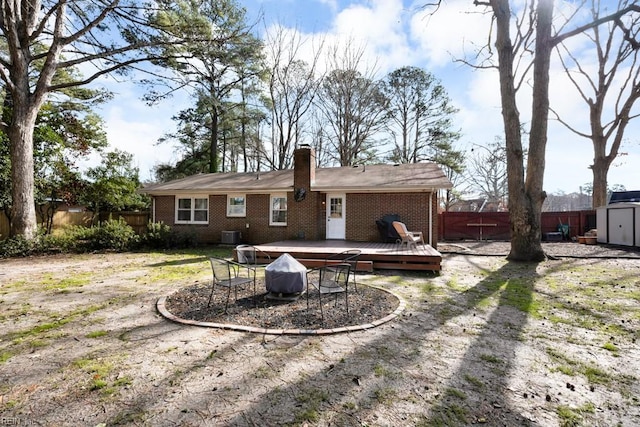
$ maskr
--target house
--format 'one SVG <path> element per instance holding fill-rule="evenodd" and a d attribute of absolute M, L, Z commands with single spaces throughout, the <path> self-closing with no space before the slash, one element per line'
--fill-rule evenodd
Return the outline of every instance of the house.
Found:
<path fill-rule="evenodd" d="M 201 174 L 145 187 L 142 191 L 152 197 L 152 220 L 170 225 L 176 230 L 194 230 L 202 242 L 219 243 L 231 232 L 238 238 L 231 243 L 245 242 L 255 244 L 295 239 L 302 240 L 338 239 L 364 242 L 380 240 L 375 221 L 386 214 L 398 214 L 409 230 L 422 230 L 426 239 L 435 249 L 437 237 L 437 191 L 453 187 L 437 164 L 431 163 L 392 165 L 363 165 L 352 167 L 316 168 L 315 151 L 308 146 L 302 146 L 294 151 L 294 169 L 266 172 Z"/>

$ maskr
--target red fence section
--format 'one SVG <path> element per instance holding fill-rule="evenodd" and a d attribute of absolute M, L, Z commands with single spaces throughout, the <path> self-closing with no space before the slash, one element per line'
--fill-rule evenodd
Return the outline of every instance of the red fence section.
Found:
<path fill-rule="evenodd" d="M 440 225 L 439 229 L 441 234 L 440 240 L 509 240 L 510 230 L 508 212 L 444 212 L 439 215 Z"/>
<path fill-rule="evenodd" d="M 444 212 L 439 214 L 439 240 L 509 240 L 510 236 L 509 212 Z M 557 232 L 560 226 L 568 226 L 570 238 L 582 234 L 586 231 L 596 227 L 596 214 L 594 209 L 586 211 L 552 212 L 543 212 L 541 218 L 543 238 L 546 233 Z"/>

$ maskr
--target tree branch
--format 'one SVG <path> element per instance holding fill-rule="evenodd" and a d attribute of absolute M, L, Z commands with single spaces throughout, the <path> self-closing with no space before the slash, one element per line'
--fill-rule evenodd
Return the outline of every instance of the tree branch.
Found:
<path fill-rule="evenodd" d="M 550 42 L 553 46 L 557 45 L 567 39 L 584 32 L 590 29 L 612 21 L 619 22 L 621 17 L 631 12 L 640 12 L 640 6 L 634 3 L 612 14 L 595 20 L 589 23 L 562 34 L 557 35 L 551 38 Z"/>

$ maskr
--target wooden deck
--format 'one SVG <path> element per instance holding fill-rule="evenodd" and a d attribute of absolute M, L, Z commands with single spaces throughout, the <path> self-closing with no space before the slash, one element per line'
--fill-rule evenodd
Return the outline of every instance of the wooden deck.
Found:
<path fill-rule="evenodd" d="M 419 245 L 415 248 L 408 249 L 404 246 L 392 243 L 360 242 L 355 242 L 339 240 L 311 241 L 302 241 L 292 240 L 256 245 L 256 247 L 270 256 L 272 261 L 283 253 L 288 253 L 297 259 L 307 267 L 315 267 L 324 264 L 325 259 L 348 249 L 361 249 L 357 267 L 357 271 L 371 271 L 375 269 L 386 269 L 432 271 L 440 271 L 442 257 L 440 253 L 429 245 Z"/>

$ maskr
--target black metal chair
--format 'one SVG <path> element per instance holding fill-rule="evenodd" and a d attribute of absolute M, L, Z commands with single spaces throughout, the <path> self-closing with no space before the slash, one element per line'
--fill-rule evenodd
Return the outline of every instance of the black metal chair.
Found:
<path fill-rule="evenodd" d="M 236 253 L 237 259 L 239 264 L 245 265 L 255 269 L 259 267 L 263 267 L 271 262 L 271 257 L 265 252 L 261 250 L 254 246 L 244 244 L 236 246 Z"/>
<path fill-rule="evenodd" d="M 227 312 L 231 289 L 232 287 L 234 289 L 235 299 L 237 302 L 237 287 L 253 282 L 253 295 L 254 303 L 255 305 L 256 285 L 255 270 L 252 278 L 248 269 L 247 277 L 242 277 L 239 273 L 241 268 L 248 268 L 245 266 L 222 258 L 212 257 L 210 260 L 213 276 L 212 290 L 208 302 L 207 307 L 209 307 L 212 300 L 216 285 L 224 287 L 228 289 L 225 305 L 225 313 Z"/>
<path fill-rule="evenodd" d="M 356 272 L 357 270 L 357 265 L 358 259 L 361 254 L 361 250 L 357 249 L 351 249 L 329 256 L 325 261 L 328 266 L 332 261 L 338 261 L 350 264 L 353 275 L 354 290 L 357 294 Z"/>
<path fill-rule="evenodd" d="M 321 318 L 324 325 L 324 312 L 322 300 L 322 295 L 335 294 L 335 305 L 337 306 L 338 293 L 344 293 L 345 297 L 345 304 L 347 315 L 349 310 L 348 303 L 348 285 L 351 265 L 348 263 L 340 263 L 320 267 L 310 270 L 307 275 L 312 272 L 318 272 L 318 281 L 316 282 L 307 277 L 307 310 L 309 310 L 309 284 L 318 290 Z"/>

